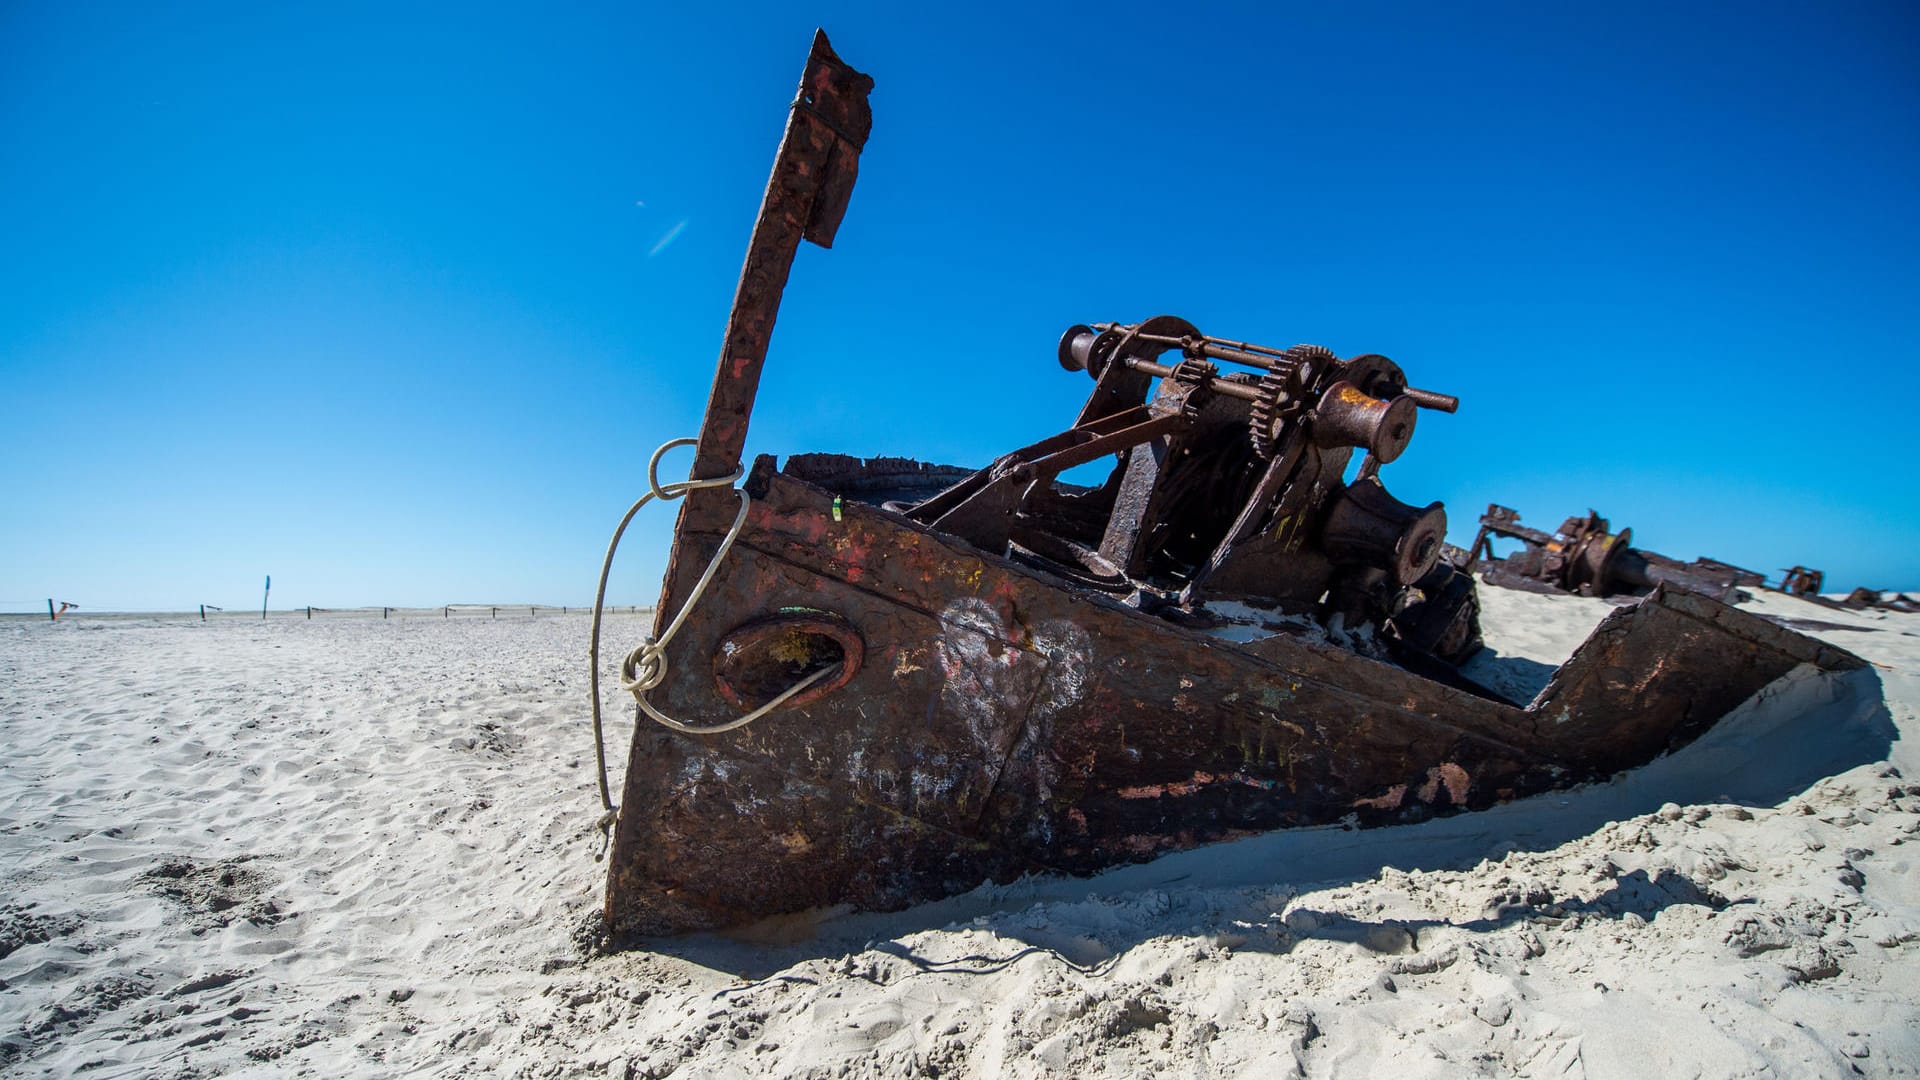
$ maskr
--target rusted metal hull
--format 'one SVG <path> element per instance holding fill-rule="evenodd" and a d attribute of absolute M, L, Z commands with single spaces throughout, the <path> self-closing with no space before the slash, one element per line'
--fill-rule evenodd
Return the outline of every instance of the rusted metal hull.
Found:
<path fill-rule="evenodd" d="M 1861 665 L 1853 656 L 1698 595 L 1663 589 L 1610 615 L 1529 708 L 1500 702 L 1337 649 L 1282 635 L 1240 645 L 1145 614 L 858 501 L 844 499 L 836 521 L 834 492 L 779 473 L 762 457 L 746 483 L 755 503 L 712 588 L 671 644 L 669 678 L 651 700 L 690 722 L 727 720 L 743 703 L 722 691 L 715 664 L 731 634 L 781 612 L 832 613 L 859 636 L 864 655 L 842 687 L 728 734 L 693 738 L 643 723 L 631 747 L 605 909 L 615 933 L 654 934 L 727 926 L 813 908 L 895 909 L 1030 872 L 1080 873 L 1273 828 L 1357 819 L 1362 825 L 1410 821 L 1578 782 L 1642 763 L 1686 740 L 1800 662 L 1838 670 Z M 676 538 L 675 568 L 702 567 L 732 520 L 726 508 L 688 509 Z"/>
<path fill-rule="evenodd" d="M 1454 397 L 1409 386 L 1399 365 L 1374 353 L 1342 359 L 1320 346 L 1267 347 L 1205 335 L 1181 318 L 1069 328 L 1058 349 L 1061 365 L 1093 376 L 1093 392 L 1075 425 L 974 471 L 819 455 L 757 462 L 745 482 L 749 510 L 729 549 L 739 494 L 731 491 L 785 279 L 802 239 L 828 245 L 845 209 L 870 126 L 869 78 L 843 63 L 817 34 L 752 236 L 691 473 L 721 486 L 692 489 L 680 514 L 652 641 L 623 675 L 660 723 L 641 722 L 630 752 L 610 864 L 605 916 L 613 934 L 642 935 L 721 927 L 817 908 L 895 909 L 1032 872 L 1080 873 L 1268 829 L 1348 820 L 1377 825 L 1472 808 L 1633 767 L 1688 739 L 1794 665 L 1859 667 L 1852 655 L 1656 580 L 1644 600 L 1613 612 L 1533 703 L 1507 703 L 1462 677 L 1452 664 L 1478 647 L 1478 606 L 1471 579 L 1439 559 L 1445 510 L 1398 502 L 1376 474 L 1407 447 L 1416 409 L 1452 413 Z M 1377 659 L 1288 634 L 1235 643 L 1203 632 L 1216 607 L 1253 601 L 1327 632 L 1379 627 Z M 1098 490 L 1054 483 L 1061 471 L 1110 455 L 1117 464 Z M 1608 569 L 1618 545 L 1610 535 L 1568 562 Z M 725 550 L 703 594 L 702 572 Z"/>
<path fill-rule="evenodd" d="M 1410 387 L 1399 364 L 1375 353 L 1341 359 L 1319 345 L 1275 348 L 1209 336 L 1176 317 L 1072 327 L 1060 340 L 1059 363 L 1095 380 L 1076 425 L 972 471 L 826 455 L 755 461 L 741 531 L 726 549 L 738 498 L 723 486 L 738 465 L 784 282 L 802 240 L 833 241 L 871 128 L 868 80 L 815 35 L 747 254 L 690 477 L 722 483 L 687 493 L 644 666 L 635 659 L 632 687 L 658 719 L 636 729 L 612 845 L 606 921 L 617 936 L 700 930 L 815 909 L 895 909 L 1030 872 L 1086 872 L 1285 825 L 1417 821 L 1631 768 L 1685 741 L 1796 664 L 1859 668 L 1859 658 L 1647 575 L 1646 598 L 1612 613 L 1531 704 L 1499 700 L 1451 666 L 1479 646 L 1474 580 L 1439 559 L 1445 507 L 1397 502 L 1376 473 L 1406 449 L 1417 408 L 1451 413 L 1453 396 Z M 1251 600 L 1324 631 L 1379 627 L 1379 660 L 1286 634 L 1237 643 L 1203 632 L 1223 606 Z M 1598 583 L 1618 573 L 1625 539 L 1594 518 L 1578 545 L 1553 548 L 1558 568 Z M 1100 489 L 1055 484 L 1061 472 L 1111 454 L 1117 467 Z"/>

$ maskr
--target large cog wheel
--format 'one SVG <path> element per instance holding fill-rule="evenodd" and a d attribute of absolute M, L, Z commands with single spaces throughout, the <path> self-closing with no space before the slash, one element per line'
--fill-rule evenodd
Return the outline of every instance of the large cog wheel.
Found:
<path fill-rule="evenodd" d="M 1308 390 L 1323 372 L 1331 370 L 1338 359 L 1331 351 L 1320 345 L 1300 344 L 1287 349 L 1269 369 L 1261 374 L 1257 382 L 1258 396 L 1251 405 L 1250 428 L 1252 445 L 1257 457 L 1271 461 L 1278 449 L 1277 435 L 1280 422 L 1299 407 Z"/>

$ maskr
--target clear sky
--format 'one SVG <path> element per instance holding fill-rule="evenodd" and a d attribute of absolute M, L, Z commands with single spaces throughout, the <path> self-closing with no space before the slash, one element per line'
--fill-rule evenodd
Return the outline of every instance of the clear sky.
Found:
<path fill-rule="evenodd" d="M 1544 528 L 1593 506 L 1661 553 L 1718 557 L 1772 573 L 1797 561 L 1827 569 L 1829 586 L 1920 587 L 1920 363 L 1920 10 L 1907 3 L 1680 5 L 1084 5 L 609 5 L 289 6 L 4 3 L 0 18 L 0 610 L 30 610 L 50 595 L 95 609 L 245 608 L 271 572 L 276 606 L 590 601 L 601 552 L 660 441 L 696 431 L 748 232 L 814 25 L 875 81 L 875 129 L 835 251 L 802 250 L 774 340 L 748 450 L 895 453 L 975 465 L 1069 424 L 1090 383 L 1055 366 L 1054 341 L 1069 323 L 1178 314 L 1219 336 L 1392 355 L 1417 384 L 1463 397 L 1458 415 L 1424 414 L 1413 447 L 1382 475 L 1404 501 L 1446 500 L 1457 542 L 1492 500 Z M 618 603 L 655 599 L 672 514 L 639 521 L 614 586 Z"/>

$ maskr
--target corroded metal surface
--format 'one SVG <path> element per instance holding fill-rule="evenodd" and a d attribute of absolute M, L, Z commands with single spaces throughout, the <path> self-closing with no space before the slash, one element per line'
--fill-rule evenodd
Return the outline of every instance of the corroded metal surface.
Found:
<path fill-rule="evenodd" d="M 1662 585 L 1694 591 L 1732 604 L 1742 598 L 1741 587 L 1761 588 L 1765 580 L 1762 574 L 1717 560 L 1702 557 L 1685 563 L 1658 553 L 1632 547 L 1632 529 L 1612 530 L 1607 519 L 1592 511 L 1584 517 L 1569 517 L 1552 533 L 1519 524 L 1519 513 L 1510 508 L 1490 503 L 1463 565 L 1470 572 L 1478 568 L 1487 583 L 1531 591 L 1559 591 L 1599 597 L 1620 595 L 1643 596 Z M 1498 537 L 1521 541 L 1522 548 L 1502 558 L 1494 554 L 1492 541 Z"/>
<path fill-rule="evenodd" d="M 1780 591 L 1804 598 L 1819 596 L 1824 583 L 1824 572 L 1797 564 L 1783 571 L 1783 577 Z"/>
<path fill-rule="evenodd" d="M 1577 585 L 1639 575 L 1648 595 L 1609 616 L 1531 704 L 1504 701 L 1450 665 L 1479 648 L 1475 583 L 1442 554 L 1444 508 L 1400 503 L 1381 484 L 1377 469 L 1407 451 L 1417 410 L 1454 411 L 1452 396 L 1410 387 L 1398 364 L 1371 353 L 1342 360 L 1318 345 L 1275 348 L 1207 336 L 1168 315 L 1140 323 L 1071 327 L 1057 349 L 1062 365 L 1094 376 L 1094 389 L 1073 426 L 974 470 L 830 455 L 758 460 L 745 482 L 751 509 L 706 592 L 666 646 L 666 675 L 649 702 L 692 725 L 724 724 L 811 677 L 806 689 L 751 725 L 695 736 L 643 722 L 632 741 L 610 863 L 605 917 L 616 936 L 715 928 L 816 908 L 893 909 L 1034 871 L 1079 873 L 1272 828 L 1347 820 L 1377 825 L 1478 807 L 1641 763 L 1688 738 L 1796 664 L 1854 668 L 1856 657 L 1668 584 L 1690 570 L 1661 567 L 1594 516 L 1552 551 L 1556 572 Z M 867 78 L 837 60 L 822 34 L 814 43 L 752 238 L 691 475 L 726 476 L 737 467 L 780 296 L 800 240 L 831 243 L 870 127 Z M 679 611 L 734 520 L 734 495 L 695 490 L 683 505 L 660 603 L 661 624 Z M 1218 611 L 1252 602 L 1278 623 L 1262 638 Z M 1105 458 L 1115 463 L 1103 485 L 1061 484 L 1062 471 Z"/>
<path fill-rule="evenodd" d="M 716 686 L 714 655 L 739 625 L 791 607 L 829 611 L 859 632 L 866 658 L 845 688 L 726 735 L 686 738 L 647 725 L 635 735 L 613 858 L 607 913 L 615 930 L 644 934 L 723 926 L 820 906 L 889 910 L 1032 871 L 1082 872 L 1261 830 L 1357 817 L 1368 824 L 1416 820 L 1590 778 L 1646 761 L 1687 738 L 1795 664 L 1857 667 L 1852 656 L 1697 595 L 1665 589 L 1613 614 L 1527 710 L 1434 682 L 1384 662 L 1282 635 L 1241 646 L 1171 624 L 866 504 L 848 501 L 834 522 L 832 493 L 781 474 L 763 457 L 748 480 L 755 506 L 711 593 L 674 640 L 669 680 L 653 700 L 686 720 L 709 723 L 738 713 Z M 710 554 L 729 521 L 724 512 L 689 518 L 679 539 L 696 562 Z"/>
<path fill-rule="evenodd" d="M 1062 367 L 1092 376 L 1094 388 L 1073 426 L 1007 454 L 937 495 L 900 509 L 905 516 L 989 553 L 1010 555 L 1072 581 L 1113 592 L 1135 609 L 1195 615 L 1216 602 L 1248 603 L 1336 628 L 1378 627 L 1384 650 L 1413 659 L 1459 662 L 1480 647 L 1472 582 L 1438 559 L 1447 523 L 1442 504 L 1407 505 L 1389 493 L 1378 471 L 1407 450 L 1421 409 L 1453 412 L 1460 403 L 1449 395 L 1412 388 L 1399 364 L 1373 353 L 1343 359 L 1320 345 L 1272 347 L 1208 336 L 1183 318 L 1160 316 L 1136 323 L 1069 326 L 1055 352 Z M 1113 463 L 1104 482 L 1088 488 L 1058 482 L 1062 472 L 1104 459 Z"/>
<path fill-rule="evenodd" d="M 830 248 L 847 207 L 857 176 L 859 154 L 871 132 L 872 120 L 868 99 L 874 80 L 840 61 L 823 32 L 816 32 L 780 145 L 743 266 L 690 476 L 724 476 L 737 467 L 782 293 L 802 239 Z M 732 499 L 726 492 L 693 492 L 688 505 Z"/>
<path fill-rule="evenodd" d="M 1920 600 L 1902 593 L 1887 593 L 1863 587 L 1857 587 L 1841 602 L 1841 606 L 1854 609 L 1869 608 L 1909 613 L 1920 612 Z"/>

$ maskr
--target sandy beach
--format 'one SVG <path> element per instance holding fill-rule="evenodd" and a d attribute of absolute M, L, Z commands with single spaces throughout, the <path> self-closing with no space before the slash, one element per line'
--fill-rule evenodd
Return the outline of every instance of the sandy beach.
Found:
<path fill-rule="evenodd" d="M 680 938 L 608 957 L 591 952 L 603 874 L 586 704 L 586 617 L 275 619 L 105 616 L 0 620 L 0 1068 L 17 1076 L 735 1076 L 874 1077 L 1261 1076 L 1902 1076 L 1920 1073 L 1920 717 L 1920 615 L 1841 612 L 1766 593 L 1747 609 L 1827 625 L 1811 632 L 1874 662 L 1844 677 L 1800 671 L 1779 680 L 1688 748 L 1606 783 L 1404 828 L 1293 830 L 1183 853 L 1087 879 L 1028 879 L 915 909 Z M 1482 588 L 1490 647 L 1472 673 L 1514 691 L 1563 659 L 1608 609 L 1606 602 Z M 621 614 L 608 625 L 608 655 L 636 642 L 647 618 Z M 612 690 L 614 760 L 623 762 L 634 709 Z"/>

